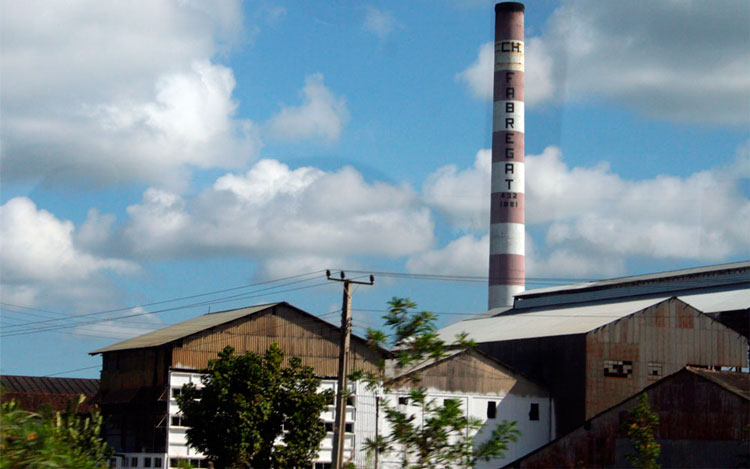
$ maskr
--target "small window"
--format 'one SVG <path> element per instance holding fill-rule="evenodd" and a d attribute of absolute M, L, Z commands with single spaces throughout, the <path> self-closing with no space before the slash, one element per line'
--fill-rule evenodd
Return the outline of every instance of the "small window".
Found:
<path fill-rule="evenodd" d="M 349 395 L 346 400 L 346 405 L 349 406 L 354 406 L 354 397 L 353 395 Z"/>
<path fill-rule="evenodd" d="M 178 388 L 172 388 L 172 398 L 175 398 L 182 394 L 182 388 L 176 387 Z"/>
<path fill-rule="evenodd" d="M 345 423 L 345 433 L 353 433 L 353 423 Z"/>
<path fill-rule="evenodd" d="M 171 468 L 172 467 L 178 467 L 179 465 L 179 459 L 177 458 L 170 458 L 169 463 Z"/>
<path fill-rule="evenodd" d="M 633 365 L 632 361 L 622 360 L 604 360 L 604 377 L 613 377 L 628 378 L 632 376 L 633 369 Z"/>
<path fill-rule="evenodd" d="M 144 457 L 144 462 L 143 467 L 146 468 L 151 468 L 151 465 L 152 461 L 151 457 Z"/>
<path fill-rule="evenodd" d="M 327 463 L 316 462 L 314 465 L 314 469 L 332 469 L 332 463 L 329 462 Z"/>
<path fill-rule="evenodd" d="M 408 397 L 399 397 L 398 400 L 398 404 L 401 405 L 408 405 Z"/>
<path fill-rule="evenodd" d="M 122 466 L 120 467 L 129 467 L 129 459 L 127 457 L 123 457 L 122 462 Z"/>
<path fill-rule="evenodd" d="M 497 403 L 494 401 L 488 401 L 487 406 L 487 418 L 490 419 L 495 419 L 497 415 Z"/>
<path fill-rule="evenodd" d="M 162 458 L 160 457 L 156 457 L 154 458 L 153 459 L 155 468 L 161 468 L 162 466 Z"/>
<path fill-rule="evenodd" d="M 663 373 L 663 367 L 662 363 L 655 362 L 652 362 L 648 363 L 648 374 L 649 378 L 657 378 L 662 377 Z"/>
<path fill-rule="evenodd" d="M 324 423 L 327 432 L 333 432 L 333 422 L 325 422 L 325 425 Z"/>
<path fill-rule="evenodd" d="M 539 419 L 539 404 L 537 403 L 531 403 L 530 408 L 529 415 L 529 419 L 532 421 L 538 421 Z"/>
<path fill-rule="evenodd" d="M 132 457 L 131 460 L 131 467 L 136 468 L 138 467 L 138 457 Z"/>

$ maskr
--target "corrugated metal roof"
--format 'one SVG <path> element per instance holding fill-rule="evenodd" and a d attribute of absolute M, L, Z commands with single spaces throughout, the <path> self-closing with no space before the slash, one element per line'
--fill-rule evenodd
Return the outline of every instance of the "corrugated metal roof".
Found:
<path fill-rule="evenodd" d="M 694 276 L 705 274 L 714 274 L 726 271 L 731 271 L 739 269 L 750 269 L 750 260 L 741 262 L 722 264 L 670 271 L 625 277 L 573 284 L 561 285 L 528 290 L 516 295 L 517 298 L 531 297 L 536 295 L 587 289 L 615 286 L 641 282 L 647 282 L 657 280 L 666 280 L 673 279 L 677 277 Z M 746 274 L 745 281 L 750 281 L 750 274 Z"/>
<path fill-rule="evenodd" d="M 692 367 L 686 367 L 687 370 L 704 378 L 734 393 L 747 400 L 750 400 L 750 374 L 738 372 L 716 371 Z"/>
<path fill-rule="evenodd" d="M 586 333 L 597 328 L 658 303 L 664 299 L 642 299 L 633 301 L 577 306 L 573 305 L 560 308 L 536 310 L 524 310 L 523 314 L 508 314 L 489 318 L 466 320 L 449 326 L 439 331 L 441 339 L 448 341 L 455 340 L 456 335 L 463 332 L 467 333 L 469 338 L 479 343 Z"/>
<path fill-rule="evenodd" d="M 627 301 L 570 304 L 554 307 L 523 309 L 514 314 L 506 313 L 495 317 L 465 320 L 446 327 L 439 331 L 442 339 L 448 341 L 454 340 L 455 336 L 464 331 L 478 343 L 586 333 L 670 298 L 668 295 L 662 297 L 638 298 Z M 746 309 L 750 307 L 750 289 L 735 290 L 685 295 L 677 298 L 705 313 Z"/>
<path fill-rule="evenodd" d="M 90 352 L 91 355 L 107 352 L 121 350 L 143 348 L 159 346 L 188 336 L 210 328 L 221 325 L 275 306 L 281 303 L 271 303 L 232 310 L 206 314 L 171 326 L 139 336 Z"/>
<path fill-rule="evenodd" d="M 89 396 L 95 395 L 99 387 L 99 379 L 43 377 L 31 376 L 2 375 L 0 378 L 0 384 L 10 393 L 34 393 L 57 394 L 76 395 L 83 394 Z"/>

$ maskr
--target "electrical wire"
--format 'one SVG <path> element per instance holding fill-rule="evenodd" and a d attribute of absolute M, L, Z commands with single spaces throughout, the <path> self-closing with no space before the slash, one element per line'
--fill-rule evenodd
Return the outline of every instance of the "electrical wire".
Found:
<path fill-rule="evenodd" d="M 148 311 L 112 318 L 106 318 L 80 322 L 76 322 L 72 324 L 54 325 L 18 331 L 14 331 L 0 335 L 0 337 L 12 337 L 17 336 L 57 330 L 109 321 L 114 321 L 136 317 L 180 310 L 194 307 L 225 303 L 231 301 L 273 295 L 306 289 L 319 287 L 331 284 L 328 282 L 323 282 L 317 284 L 293 288 L 267 293 L 240 296 L 238 297 L 234 295 L 228 299 L 224 298 L 185 305 L 183 305 L 152 311 Z M 288 284 L 299 283 L 297 282 L 291 282 Z M 85 316 L 92 316 L 90 314 Z"/>
<path fill-rule="evenodd" d="M 66 316 L 66 318 L 76 318 L 92 316 L 135 309 L 139 307 L 141 308 L 202 297 L 212 295 L 263 285 L 284 281 L 317 274 L 324 272 L 325 269 L 301 274 L 250 284 L 191 295 L 187 296 L 131 306 L 99 311 L 77 315 L 55 312 L 19 305 L 4 302 L 0 302 L 0 305 L 8 306 L 36 311 L 44 312 Z M 39 324 L 51 322 L 61 319 L 52 319 L 44 321 L 32 321 L 27 324 Z M 311 280 L 307 279 L 288 283 L 283 285 L 286 285 Z M 268 289 L 272 289 L 277 287 L 268 287 Z"/>

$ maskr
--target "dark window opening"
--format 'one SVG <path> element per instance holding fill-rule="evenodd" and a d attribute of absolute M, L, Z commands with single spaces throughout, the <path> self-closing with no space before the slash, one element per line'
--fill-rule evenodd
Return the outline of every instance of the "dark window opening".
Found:
<path fill-rule="evenodd" d="M 175 398 L 182 394 L 182 388 L 172 388 L 172 397 Z"/>
<path fill-rule="evenodd" d="M 134 467 L 138 467 L 138 457 L 132 457 L 130 466 L 136 468 Z"/>
<path fill-rule="evenodd" d="M 622 360 L 604 360 L 604 377 L 616 377 L 627 378 L 632 376 L 633 370 L 633 365 L 632 361 Z"/>
<path fill-rule="evenodd" d="M 353 433 L 353 423 L 345 423 L 345 433 Z"/>
<path fill-rule="evenodd" d="M 144 468 L 150 468 L 151 466 L 152 459 L 149 457 L 144 457 L 144 465 L 143 463 Z"/>
<path fill-rule="evenodd" d="M 530 408 L 529 415 L 529 419 L 532 421 L 538 421 L 539 419 L 539 404 L 537 403 L 531 403 Z"/>
<path fill-rule="evenodd" d="M 157 468 L 161 468 L 162 466 L 162 458 L 160 457 L 155 457 L 154 460 L 154 467 Z"/>
<path fill-rule="evenodd" d="M 494 401 L 488 401 L 487 406 L 487 418 L 490 419 L 495 419 L 497 416 L 497 403 Z"/>
<path fill-rule="evenodd" d="M 327 432 L 333 432 L 333 422 L 325 422 L 324 424 Z"/>
<path fill-rule="evenodd" d="M 399 397 L 398 400 L 398 404 L 401 405 L 408 405 L 408 397 Z"/>

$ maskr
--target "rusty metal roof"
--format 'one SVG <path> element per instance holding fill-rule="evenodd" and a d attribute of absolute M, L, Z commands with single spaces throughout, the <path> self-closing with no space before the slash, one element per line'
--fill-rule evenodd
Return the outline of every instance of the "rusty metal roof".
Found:
<path fill-rule="evenodd" d="M 95 395 L 99 387 L 99 379 L 69 378 L 48 377 L 28 376 L 3 375 L 0 378 L 0 384 L 5 388 L 3 392 L 14 393 L 29 393 L 62 394 L 77 395 L 82 394 L 89 396 Z"/>
<path fill-rule="evenodd" d="M 734 393 L 747 400 L 750 400 L 750 373 L 722 371 L 717 371 L 693 367 L 686 367 L 687 370 L 704 378 L 716 384 L 729 391 Z"/>
<path fill-rule="evenodd" d="M 499 310 L 497 315 L 466 320 L 447 326 L 439 331 L 442 339 L 448 341 L 454 340 L 456 335 L 465 331 L 470 338 L 480 343 L 541 337 L 580 334 L 586 333 L 634 313 L 671 298 L 671 296 L 660 297 L 637 297 L 626 301 L 616 300 L 570 304 L 523 309 Z M 746 289 L 693 294 L 677 297 L 682 301 L 705 313 L 746 309 L 750 307 L 750 290 Z"/>
<path fill-rule="evenodd" d="M 281 303 L 270 303 L 226 311 L 207 314 L 145 334 L 90 352 L 90 355 L 113 351 L 160 346 L 216 326 L 224 324 L 246 316 L 251 315 L 280 304 Z"/>

